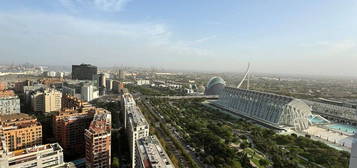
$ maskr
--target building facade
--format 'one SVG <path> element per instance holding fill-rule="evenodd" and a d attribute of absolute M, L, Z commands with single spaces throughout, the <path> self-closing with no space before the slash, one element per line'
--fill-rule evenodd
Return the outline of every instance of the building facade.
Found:
<path fill-rule="evenodd" d="M 12 152 L 0 154 L 0 167 L 3 168 L 38 168 L 52 167 L 53 168 L 62 166 L 65 164 L 64 161 L 63 154 L 61 146 L 57 143 L 52 143 L 54 144 L 49 144 L 37 146 L 30 147 L 25 149 L 17 150 Z"/>
<path fill-rule="evenodd" d="M 121 116 L 123 125 L 126 130 L 127 126 L 127 114 L 129 114 L 131 109 L 130 107 L 135 107 L 136 105 L 136 103 L 133 97 L 130 93 L 122 93 L 121 96 Z"/>
<path fill-rule="evenodd" d="M 169 168 L 174 167 L 171 162 L 157 138 L 154 136 L 149 136 L 149 124 L 142 113 L 140 109 L 137 105 L 132 95 L 125 89 L 123 89 L 121 100 L 121 110 L 124 116 L 124 120 L 123 125 L 126 131 L 129 145 L 129 150 L 132 162 L 132 168 L 137 168 L 164 167 Z"/>
<path fill-rule="evenodd" d="M 81 80 L 93 80 L 93 75 L 97 75 L 97 67 L 89 64 L 81 64 L 79 65 L 72 65 L 72 79 Z"/>
<path fill-rule="evenodd" d="M 225 87 L 221 93 L 218 100 L 212 104 L 228 110 L 238 115 L 254 120 L 263 124 L 267 124 L 274 127 L 279 128 L 283 128 L 290 127 L 296 130 L 303 130 L 309 128 L 309 122 L 308 117 L 312 115 L 310 107 L 299 99 L 295 99 L 291 97 L 284 96 L 268 93 L 242 89 L 237 88 Z"/>
<path fill-rule="evenodd" d="M 83 85 L 81 89 L 81 96 L 82 100 L 90 102 L 88 101 L 90 101 L 94 99 L 99 97 L 99 93 L 93 85 L 87 84 L 85 85 Z"/>
<path fill-rule="evenodd" d="M 136 168 L 151 168 L 155 167 L 168 168 L 174 168 L 174 167 L 169 157 L 165 151 L 164 150 L 156 136 L 149 136 L 144 138 L 137 140 L 136 151 Z"/>
<path fill-rule="evenodd" d="M 62 92 L 58 91 L 54 89 L 45 89 L 45 90 L 34 92 L 31 96 L 31 104 L 33 111 L 38 112 L 48 112 L 59 111 L 61 110 L 61 106 Z"/>
<path fill-rule="evenodd" d="M 82 109 L 77 109 L 75 110 L 65 110 L 58 113 L 57 115 L 53 116 L 53 124 L 52 122 L 53 133 L 57 141 L 63 148 L 66 155 L 75 156 L 84 156 L 85 146 L 85 141 L 84 137 L 85 129 L 89 128 L 91 122 L 95 111 L 94 110 L 82 111 Z"/>
<path fill-rule="evenodd" d="M 0 115 L 4 115 L 11 114 L 20 113 L 20 100 L 15 94 L 12 90 L 6 90 L 4 91 L 0 91 Z"/>
<path fill-rule="evenodd" d="M 32 104 L 31 103 L 31 95 L 35 92 L 40 91 L 38 90 L 42 90 L 46 88 L 46 86 L 42 84 L 35 84 L 31 86 L 24 86 L 23 88 L 23 92 L 25 100 L 25 104 L 28 105 Z"/>
<path fill-rule="evenodd" d="M 136 141 L 139 139 L 149 136 L 149 125 L 139 108 L 140 107 L 134 106 L 129 106 L 127 112 L 127 133 L 129 146 L 129 150 L 131 155 L 133 168 L 137 167 L 135 165 L 137 161 L 135 152 L 136 146 Z"/>
<path fill-rule="evenodd" d="M 0 130 L 1 140 L 5 145 L 2 147 L 7 151 L 13 151 L 22 149 L 42 144 L 42 127 L 40 122 L 38 122 L 36 118 L 27 114 L 21 113 L 17 113 L 19 114 L 1 115 L 0 120 L 1 129 Z"/>
<path fill-rule="evenodd" d="M 62 106 L 62 110 L 69 109 L 75 110 L 80 109 L 87 107 L 92 107 L 88 102 L 84 101 L 83 100 L 78 98 L 74 96 L 68 95 L 63 95 L 62 98 L 62 102 L 61 100 L 62 105 L 60 106 Z"/>
<path fill-rule="evenodd" d="M 120 90 L 124 88 L 124 83 L 121 82 L 117 80 L 114 80 L 112 83 L 113 86 L 112 87 L 113 92 L 120 93 Z"/>
<path fill-rule="evenodd" d="M 109 79 L 107 79 L 106 82 L 106 89 L 107 91 L 111 91 L 113 87 L 113 80 Z"/>
<path fill-rule="evenodd" d="M 102 73 L 100 75 L 99 73 L 98 79 L 98 83 L 99 87 L 104 87 L 105 88 L 106 87 L 106 83 L 107 75 Z"/>
<path fill-rule="evenodd" d="M 109 111 L 102 109 L 96 109 L 96 112 L 90 125 L 88 129 L 86 129 L 84 134 L 85 140 L 85 152 L 86 164 L 86 168 L 111 168 L 111 114 Z"/>
<path fill-rule="evenodd" d="M 136 84 L 140 86 L 141 85 L 150 85 L 150 80 L 138 79 L 140 80 L 136 80 Z"/>

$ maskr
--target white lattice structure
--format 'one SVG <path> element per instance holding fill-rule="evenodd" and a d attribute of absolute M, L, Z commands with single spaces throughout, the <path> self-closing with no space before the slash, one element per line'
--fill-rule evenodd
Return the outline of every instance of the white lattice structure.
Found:
<path fill-rule="evenodd" d="M 357 110 L 353 108 L 335 105 L 331 104 L 323 103 L 315 101 L 304 100 L 304 102 L 305 102 L 312 107 L 313 112 L 334 116 L 340 117 L 341 118 L 345 118 L 351 120 L 356 120 L 357 122 Z"/>
<path fill-rule="evenodd" d="M 312 115 L 310 107 L 300 100 L 290 97 L 274 94 L 255 91 L 236 88 L 226 87 L 221 93 L 219 98 L 214 104 L 223 108 L 231 111 L 238 114 L 252 119 L 261 122 L 277 127 L 292 127 L 296 130 L 303 130 L 309 128 L 309 122 L 308 117 Z"/>

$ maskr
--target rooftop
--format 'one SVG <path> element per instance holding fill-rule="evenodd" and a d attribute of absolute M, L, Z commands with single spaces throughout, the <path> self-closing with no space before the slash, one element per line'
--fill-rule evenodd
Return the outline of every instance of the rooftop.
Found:
<path fill-rule="evenodd" d="M 16 114 L 2 115 L 0 117 L 0 122 L 4 122 L 17 121 L 27 120 L 36 119 L 35 117 L 24 113 L 14 113 Z"/>
<path fill-rule="evenodd" d="M 57 143 L 52 143 L 54 144 L 48 144 L 37 146 L 32 147 L 24 149 L 14 151 L 9 153 L 8 156 L 12 156 L 12 157 L 24 155 L 26 154 L 38 152 L 47 150 L 58 151 L 60 150 L 61 151 L 63 150 L 61 146 Z"/>
<path fill-rule="evenodd" d="M 135 101 L 133 97 L 130 93 L 126 93 L 122 95 L 123 99 L 125 105 L 130 104 L 135 105 Z"/>
<path fill-rule="evenodd" d="M 156 136 L 148 136 L 137 141 L 139 154 L 142 160 L 141 160 L 144 165 L 144 167 L 151 167 L 156 168 L 154 167 L 168 168 L 172 168 L 174 167 L 165 151 L 164 150 Z"/>
<path fill-rule="evenodd" d="M 94 116 L 89 128 L 89 131 L 97 133 L 104 133 L 110 131 L 111 127 L 111 114 L 110 112 L 106 110 L 101 108 L 97 108 Z"/>
<path fill-rule="evenodd" d="M 4 91 L 0 91 L 0 98 L 6 98 L 17 97 L 13 90 L 2 90 Z"/>
<path fill-rule="evenodd" d="M 273 93 L 259 91 L 253 90 L 242 89 L 240 88 L 227 87 L 224 89 L 232 91 L 236 91 L 248 93 L 254 93 L 258 95 L 263 96 L 265 97 L 274 99 L 279 100 L 285 103 L 288 103 L 294 100 L 295 98 L 283 95 L 281 95 Z"/>
<path fill-rule="evenodd" d="M 148 125 L 148 122 L 146 120 L 139 107 L 135 106 L 129 106 L 128 109 L 128 113 L 130 121 L 132 121 L 132 122 L 136 128 L 136 126 L 141 126 Z"/>

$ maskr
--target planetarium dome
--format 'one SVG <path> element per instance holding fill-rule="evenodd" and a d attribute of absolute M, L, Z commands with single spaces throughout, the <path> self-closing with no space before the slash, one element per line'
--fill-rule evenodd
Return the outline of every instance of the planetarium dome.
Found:
<path fill-rule="evenodd" d="M 220 77 L 213 77 L 208 81 L 205 91 L 205 95 L 219 95 L 221 91 L 225 88 L 225 81 Z"/>

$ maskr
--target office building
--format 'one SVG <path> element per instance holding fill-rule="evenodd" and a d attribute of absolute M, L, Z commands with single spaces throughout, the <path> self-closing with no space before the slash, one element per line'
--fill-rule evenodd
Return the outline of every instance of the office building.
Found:
<path fill-rule="evenodd" d="M 49 112 L 60 111 L 61 109 L 61 104 L 62 92 L 58 91 L 54 89 L 48 89 L 50 88 L 34 92 L 31 96 L 31 104 L 33 111 L 38 112 Z"/>
<path fill-rule="evenodd" d="M 119 70 L 118 75 L 118 79 L 121 80 L 125 80 L 126 74 L 127 73 L 123 70 Z"/>
<path fill-rule="evenodd" d="M 102 73 L 103 74 L 99 74 L 98 79 L 98 83 L 99 87 L 104 87 L 105 88 L 106 87 L 106 83 L 107 75 Z"/>
<path fill-rule="evenodd" d="M 174 168 L 174 167 L 170 159 L 167 154 L 164 150 L 156 136 L 149 136 L 141 139 L 137 140 L 136 151 L 136 168 L 151 168 L 155 167 L 166 168 Z"/>
<path fill-rule="evenodd" d="M 106 110 L 97 108 L 94 116 L 89 128 L 85 130 L 85 145 L 86 143 L 85 152 L 86 164 L 86 168 L 111 168 L 111 113 Z"/>
<path fill-rule="evenodd" d="M 66 95 L 77 96 L 76 90 L 77 89 L 66 86 L 62 86 L 62 91 L 63 95 Z"/>
<path fill-rule="evenodd" d="M 111 91 L 113 87 L 113 80 L 109 79 L 107 79 L 106 82 L 106 89 L 107 91 Z"/>
<path fill-rule="evenodd" d="M 117 80 L 115 80 L 114 79 L 112 88 L 113 92 L 120 93 L 120 90 L 124 88 L 124 83 L 121 82 Z"/>
<path fill-rule="evenodd" d="M 30 147 L 23 149 L 17 150 L 12 152 L 0 154 L 0 167 L 3 168 L 47 168 L 51 167 L 53 168 L 62 166 L 66 163 L 64 163 L 63 154 L 61 146 L 57 143 L 52 143 L 54 144 L 49 144 L 37 146 Z"/>
<path fill-rule="evenodd" d="M 99 97 L 99 90 L 98 92 L 97 88 L 90 84 L 86 84 L 82 86 L 81 91 L 81 96 L 82 100 L 89 102 L 90 101 Z"/>
<path fill-rule="evenodd" d="M 19 93 L 23 93 L 23 87 L 26 86 L 31 86 L 35 83 L 33 81 L 29 80 L 24 80 L 26 81 L 17 82 L 16 81 L 15 86 L 14 88 L 15 92 Z"/>
<path fill-rule="evenodd" d="M 42 144 L 42 127 L 35 117 L 22 113 L 17 114 L 3 115 L 0 116 L 0 123 L 1 127 L 0 130 L 1 140 L 4 145 L 3 148 L 7 151 L 13 151 L 22 149 Z"/>
<path fill-rule="evenodd" d="M 45 89 L 46 87 L 45 85 L 41 84 L 35 84 L 31 86 L 24 86 L 23 88 L 23 92 L 25 100 L 25 104 L 28 105 L 32 104 L 31 103 L 31 96 L 34 92 Z"/>
<path fill-rule="evenodd" d="M 98 75 L 98 85 L 99 95 L 105 95 L 107 90 L 106 87 L 106 80 L 108 75 L 106 74 L 102 74 L 104 73 Z"/>
<path fill-rule="evenodd" d="M 309 128 L 309 122 L 308 117 L 312 115 L 310 107 L 301 100 L 290 97 L 275 94 L 243 89 L 237 88 L 225 87 L 219 96 L 219 100 L 213 103 L 213 104 L 220 107 L 230 111 L 235 114 L 251 119 L 262 124 L 268 125 L 272 127 L 280 129 L 291 128 L 297 130 L 303 130 Z"/>
<path fill-rule="evenodd" d="M 75 156 L 84 156 L 85 146 L 84 135 L 85 129 L 89 128 L 89 126 L 93 118 L 95 112 L 92 107 L 92 110 L 82 111 L 81 109 L 73 110 L 68 110 L 60 111 L 57 115 L 53 116 L 53 124 L 52 122 L 53 133 L 57 141 L 62 147 L 66 155 Z"/>
<path fill-rule="evenodd" d="M 81 64 L 79 65 L 72 65 L 72 79 L 81 80 L 93 80 L 93 75 L 97 75 L 97 67 L 89 64 Z"/>
<path fill-rule="evenodd" d="M 14 91 L 10 90 L 3 90 L 5 91 L 0 91 L 0 115 L 12 114 L 19 113 L 20 113 L 20 99 L 15 95 Z"/>

